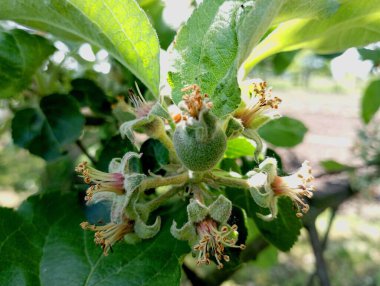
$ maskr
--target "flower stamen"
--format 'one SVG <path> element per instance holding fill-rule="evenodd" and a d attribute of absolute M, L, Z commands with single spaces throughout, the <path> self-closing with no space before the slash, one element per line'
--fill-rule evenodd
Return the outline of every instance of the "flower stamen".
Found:
<path fill-rule="evenodd" d="M 301 217 L 304 215 L 301 213 L 306 213 L 310 208 L 308 204 L 304 202 L 303 197 L 312 198 L 313 194 L 314 188 L 313 186 L 309 185 L 314 179 L 312 175 L 311 168 L 309 162 L 305 161 L 302 166 L 297 172 L 290 176 L 281 177 L 277 175 L 272 182 L 271 187 L 273 191 L 275 196 L 286 196 L 291 198 L 296 204 L 298 209 L 297 217 Z"/>
<path fill-rule="evenodd" d="M 217 264 L 218 269 L 223 269 L 223 260 L 227 262 L 231 259 L 229 256 L 224 254 L 225 247 L 237 248 L 244 249 L 246 245 L 236 245 L 238 239 L 237 226 L 235 225 L 232 226 L 224 225 L 220 227 L 220 231 L 218 228 L 217 222 L 210 218 L 207 218 L 199 223 L 196 228 L 198 234 L 200 238 L 198 244 L 194 245 L 193 249 L 198 251 L 197 265 L 205 264 L 209 265 L 211 263 L 210 258 L 210 254 L 214 257 Z"/>
<path fill-rule="evenodd" d="M 85 200 L 90 201 L 95 193 L 100 192 L 112 192 L 116 194 L 120 195 L 124 193 L 124 175 L 120 173 L 109 173 L 103 172 L 89 166 L 87 162 L 81 162 L 75 169 L 76 172 L 80 173 L 84 180 L 85 184 L 91 184 L 91 186 L 87 189 L 86 194 Z"/>
<path fill-rule="evenodd" d="M 97 245 L 101 245 L 104 255 L 107 256 L 110 249 L 112 252 L 112 246 L 117 242 L 124 238 L 125 235 L 132 232 L 134 225 L 134 221 L 133 221 L 125 217 L 123 222 L 119 224 L 113 223 L 109 223 L 103 226 L 92 225 L 87 222 L 83 222 L 79 225 L 85 230 L 95 231 L 94 237 L 94 241 Z"/>
<path fill-rule="evenodd" d="M 245 128 L 250 128 L 255 125 L 255 121 L 264 116 L 268 113 L 268 115 L 274 110 L 278 109 L 279 105 L 282 101 L 280 98 L 272 96 L 272 89 L 267 86 L 267 82 L 262 81 L 251 83 L 248 90 L 249 98 L 247 104 L 247 106 L 237 109 L 234 114 L 234 117 L 241 120 L 242 124 Z"/>
<path fill-rule="evenodd" d="M 206 107 L 206 108 L 210 109 L 212 108 L 212 104 L 211 102 L 207 100 L 209 95 L 205 94 L 202 95 L 199 85 L 193 84 L 182 89 L 181 91 L 183 92 L 192 91 L 192 92 L 183 96 L 183 100 L 186 106 L 187 111 L 191 117 L 198 119 L 200 111 Z"/>

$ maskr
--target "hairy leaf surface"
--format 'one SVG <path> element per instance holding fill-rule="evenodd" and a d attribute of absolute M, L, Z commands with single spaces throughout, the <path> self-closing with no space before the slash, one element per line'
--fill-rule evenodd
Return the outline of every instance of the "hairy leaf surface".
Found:
<path fill-rule="evenodd" d="M 179 102 L 183 95 L 180 89 L 192 84 L 198 84 L 203 92 L 209 95 L 214 105 L 213 110 L 219 116 L 223 116 L 234 110 L 240 102 L 240 92 L 237 82 L 237 70 L 248 54 L 251 49 L 260 39 L 267 30 L 282 4 L 282 0 L 270 1 L 261 0 L 255 1 L 240 1 L 206 0 L 196 9 L 186 24 L 178 33 L 171 51 L 175 58 L 168 80 L 172 88 L 172 96 L 175 103 Z"/>

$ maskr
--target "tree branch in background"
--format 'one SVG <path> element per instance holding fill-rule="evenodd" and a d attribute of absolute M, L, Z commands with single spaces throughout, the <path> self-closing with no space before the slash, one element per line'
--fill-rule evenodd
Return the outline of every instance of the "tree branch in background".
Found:
<path fill-rule="evenodd" d="M 315 224 L 316 223 L 306 226 L 306 228 L 309 234 L 310 243 L 311 243 L 316 261 L 316 272 L 319 278 L 321 286 L 330 286 L 330 282 L 327 270 L 327 267 L 323 256 L 323 252 L 322 245 L 319 239 L 318 233 Z"/>
<path fill-rule="evenodd" d="M 96 165 L 97 163 L 97 162 L 89 153 L 80 140 L 76 140 L 76 142 L 75 142 L 78 147 L 82 152 L 82 153 L 86 155 L 93 165 Z"/>

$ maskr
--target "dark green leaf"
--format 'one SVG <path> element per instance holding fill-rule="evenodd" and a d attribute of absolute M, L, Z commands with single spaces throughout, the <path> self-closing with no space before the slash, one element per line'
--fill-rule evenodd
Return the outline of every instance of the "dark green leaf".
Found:
<path fill-rule="evenodd" d="M 253 156 L 255 151 L 255 146 L 247 139 L 243 137 L 238 137 L 240 138 L 235 138 L 227 141 L 227 148 L 224 155 L 226 158 L 230 158 L 234 159 L 235 158 L 239 158 L 245 156 Z"/>
<path fill-rule="evenodd" d="M 220 163 L 220 168 L 228 172 L 232 171 L 241 174 L 241 170 L 239 165 L 237 164 L 236 159 L 224 158 Z"/>
<path fill-rule="evenodd" d="M 33 108 L 26 108 L 15 113 L 15 116 L 12 121 L 12 137 L 15 144 L 30 151 L 31 153 L 39 156 L 47 160 L 53 160 L 61 155 L 61 151 L 60 146 L 57 140 L 54 136 L 44 116 L 40 110 Z"/>
<path fill-rule="evenodd" d="M 253 218 L 263 237 L 279 249 L 283 251 L 288 251 L 294 244 L 297 240 L 302 226 L 301 220 L 297 218 L 292 201 L 287 198 L 280 198 L 278 201 L 278 210 L 279 208 L 277 219 L 270 222 L 266 222 L 257 216 L 256 213 L 268 214 L 270 210 L 261 208 L 255 203 L 248 190 L 227 188 L 226 193 L 228 198 L 236 205 L 244 209 L 249 217 Z"/>
<path fill-rule="evenodd" d="M 272 144 L 276 146 L 283 147 L 293 147 L 303 141 L 304 136 L 308 129 L 306 127 L 301 121 L 288 117 L 281 117 L 281 118 L 271 121 L 259 129 L 259 133 L 262 138 Z"/>
<path fill-rule="evenodd" d="M 69 93 L 72 95 L 80 102 L 82 106 L 87 106 L 91 108 L 94 112 L 102 115 L 106 114 L 110 114 L 111 110 L 111 106 L 104 91 L 93 81 L 88 79 L 82 78 L 78 78 L 71 81 L 72 89 Z"/>
<path fill-rule="evenodd" d="M 84 124 L 84 118 L 81 114 L 77 103 L 74 99 L 66 95 L 61 95 L 55 94 L 42 98 L 40 105 L 41 109 L 31 108 L 27 108 L 16 112 L 12 122 L 12 137 L 16 145 L 29 150 L 33 154 L 37 155 L 47 160 L 53 160 L 59 157 L 62 153 L 62 149 L 63 145 L 74 142 L 81 134 Z"/>
<path fill-rule="evenodd" d="M 361 116 L 364 122 L 367 124 L 369 123 L 375 114 L 378 110 L 380 106 L 380 80 L 373 80 L 367 87 L 362 98 L 361 108 Z"/>
<path fill-rule="evenodd" d="M 1 2 L 0 19 L 5 20 L 13 20 L 21 24 L 57 35 L 70 40 L 79 40 L 92 43 L 96 46 L 104 48 L 113 56 L 127 67 L 157 96 L 159 83 L 159 45 L 157 36 L 146 15 L 135 0 L 118 1 L 114 0 L 72 0 L 32 1 L 22 1 L 6 0 Z"/>
<path fill-rule="evenodd" d="M 169 153 L 165 146 L 159 141 L 154 139 L 149 139 L 143 143 L 141 147 L 140 152 L 143 154 L 141 158 L 141 162 L 143 167 L 143 171 L 147 174 L 150 172 L 156 172 L 162 169 L 162 167 L 169 163 Z"/>
<path fill-rule="evenodd" d="M 357 50 L 358 51 L 360 55 L 362 60 L 371 60 L 375 67 L 380 65 L 380 49 L 370 50 L 371 49 L 361 48 Z"/>
<path fill-rule="evenodd" d="M 1 258 L 0 277 L 0 285 L 39 285 L 39 263 L 41 256 L 41 245 L 39 242 L 41 238 L 36 228 L 31 224 L 25 221 L 21 216 L 11 209 L 0 208 L 0 254 Z"/>
<path fill-rule="evenodd" d="M 72 189 L 73 177 L 77 175 L 74 171 L 74 163 L 72 159 L 68 156 L 62 156 L 50 162 L 46 162 L 45 170 L 39 176 L 40 183 L 40 187 L 43 192 L 67 192 Z"/>
<path fill-rule="evenodd" d="M 22 30 L 14 30 L 7 32 L 0 30 L 0 98 L 7 98 L 17 95 L 29 85 L 33 75 L 46 59 L 53 53 L 55 49 L 49 41 L 39 36 L 28 33 Z"/>
<path fill-rule="evenodd" d="M 279 75 L 285 72 L 292 62 L 294 58 L 297 53 L 296 51 L 292 51 L 290 52 L 286 52 L 275 54 L 272 60 L 273 68 L 273 69 L 276 75 Z"/>
<path fill-rule="evenodd" d="M 40 279 L 42 285 L 94 285 L 98 283 L 105 285 L 163 285 L 178 285 L 181 277 L 180 259 L 189 249 L 186 242 L 178 241 L 171 236 L 169 229 L 176 212 L 167 212 L 163 218 L 162 229 L 158 235 L 153 238 L 134 245 L 128 245 L 123 242 L 117 243 L 113 248 L 113 253 L 106 257 L 102 253 L 101 249 L 93 243 L 93 233 L 81 229 L 78 224 L 84 220 L 83 209 L 78 203 L 77 197 L 72 194 L 61 196 L 51 193 L 47 195 L 30 197 L 21 207 L 19 211 L 34 229 L 24 239 L 30 238 L 31 245 L 37 248 L 34 256 L 29 244 L 5 244 L 0 251 L 2 257 L 9 252 L 14 252 L 17 246 L 20 253 L 28 254 L 23 265 L 29 262 L 29 257 L 33 260 L 28 274 Z M 16 269 L 17 264 L 10 258 L 7 269 L 8 273 L 15 273 L 20 270 Z M 33 240 L 33 233 L 39 233 L 42 237 L 37 240 Z M 19 222 L 15 227 L 9 227 L 10 233 L 18 229 Z M 0 223 L 8 224 L 9 216 L 5 221 L 1 215 Z M 6 236 L 8 228 L 2 227 Z"/>
<path fill-rule="evenodd" d="M 97 169 L 107 172 L 109 164 L 113 158 L 121 158 L 129 151 L 136 152 L 136 149 L 131 142 L 127 139 L 122 139 L 120 135 L 115 135 L 110 139 L 106 142 L 103 143 L 103 146 L 99 153 L 97 163 Z M 139 168 L 139 160 L 136 160 L 137 167 L 136 172 Z"/>
<path fill-rule="evenodd" d="M 76 101 L 71 97 L 66 95 L 58 94 L 54 94 L 43 98 L 40 103 L 40 107 L 45 116 L 48 123 L 55 137 L 61 146 L 62 145 L 74 142 L 81 134 L 82 130 L 84 126 L 84 118 L 79 109 Z"/>
<path fill-rule="evenodd" d="M 323 160 L 325 161 L 321 161 L 320 164 L 324 169 L 327 172 L 339 172 L 348 170 L 352 170 L 354 168 L 351 166 L 349 166 L 338 162 L 334 160 Z"/>

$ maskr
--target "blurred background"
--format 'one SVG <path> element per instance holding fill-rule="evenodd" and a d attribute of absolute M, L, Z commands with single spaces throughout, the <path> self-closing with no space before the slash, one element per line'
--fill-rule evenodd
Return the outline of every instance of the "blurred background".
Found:
<path fill-rule="evenodd" d="M 380 56 L 380 44 L 375 43 L 363 48 L 350 48 L 342 53 L 330 55 L 318 55 L 306 50 L 278 54 L 263 61 L 254 70 L 254 76 L 266 80 L 273 89 L 273 94 L 281 98 L 280 112 L 303 123 L 307 130 L 298 141 L 283 147 L 269 142 L 268 146 L 281 156 L 284 169 L 291 172 L 305 160 L 310 160 L 316 177 L 317 193 L 311 202 L 312 210 L 305 219 L 300 241 L 287 253 L 278 252 L 273 246 L 264 246 L 258 252 L 256 260 L 246 263 L 243 268 L 231 274 L 222 285 L 306 285 L 317 285 L 315 271 L 316 263 L 324 263 L 328 271 L 332 285 L 380 285 L 380 193 L 379 184 L 380 150 L 380 117 L 375 115 L 368 120 L 365 97 L 375 93 L 380 100 L 379 74 Z M 16 208 L 29 196 L 41 189 L 47 191 L 69 191 L 77 181 L 73 170 L 76 162 L 83 159 L 96 160 L 97 164 L 105 166 L 111 149 L 122 153 L 119 139 L 112 137 L 117 131 L 118 119 L 117 109 L 124 109 L 120 97 L 128 97 L 128 91 L 138 80 L 111 58 L 105 50 L 96 49 L 88 44 L 79 45 L 64 43 L 52 37 L 56 50 L 38 72 L 29 90 L 19 97 L 0 100 L 0 206 Z M 83 136 L 70 146 L 65 156 L 45 161 L 36 150 L 34 154 L 12 142 L 12 121 L 18 109 L 37 104 L 38 100 L 33 91 L 42 89 L 47 93 L 56 89 L 61 89 L 76 97 L 85 116 L 85 130 Z M 190 15 L 194 4 L 190 1 L 165 0 L 159 6 L 150 6 L 147 0 L 140 3 L 152 18 L 162 40 L 163 56 L 177 29 Z M 86 96 L 95 91 L 100 97 L 100 105 L 90 101 Z M 11 22 L 2 22 L 4 28 L 19 27 Z M 312 242 L 316 235 L 320 237 L 320 244 Z M 325 204 L 325 200 L 335 200 L 334 204 Z M 190 285 L 185 277 L 182 285 Z M 199 275 L 208 275 L 198 269 Z M 323 253 L 322 260 L 317 257 Z"/>

